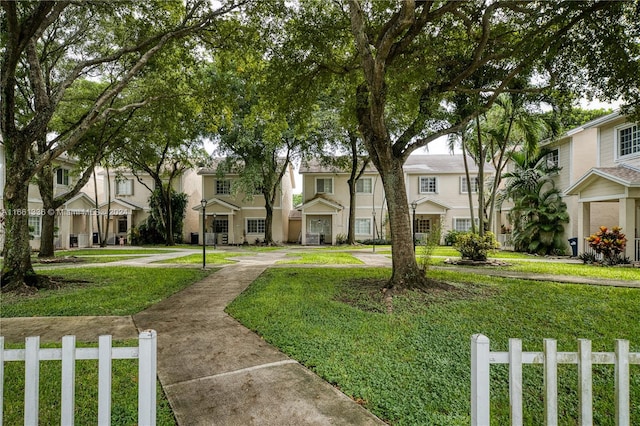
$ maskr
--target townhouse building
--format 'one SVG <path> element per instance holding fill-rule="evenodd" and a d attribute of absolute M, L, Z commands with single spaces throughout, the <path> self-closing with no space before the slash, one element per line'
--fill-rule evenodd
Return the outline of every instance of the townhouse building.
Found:
<path fill-rule="evenodd" d="M 381 179 L 377 171 L 370 165 L 356 183 L 356 202 L 354 207 L 349 205 L 348 172 L 331 166 L 325 166 L 315 161 L 306 161 L 299 167 L 303 180 L 303 203 L 301 207 L 301 244 L 336 244 L 339 236 L 347 234 L 349 209 L 355 208 L 355 233 L 358 240 L 389 237 L 387 223 L 386 199 Z M 439 226 L 443 234 L 450 230 L 465 231 L 471 229 L 471 215 L 468 199 L 468 192 L 477 193 L 479 184 L 478 177 L 478 168 L 471 160 L 469 164 L 470 186 L 467 181 L 462 155 L 410 155 L 404 166 L 405 186 L 417 240 Z M 485 167 L 485 179 L 492 179 L 494 171 L 488 163 Z M 477 210 L 477 196 L 474 195 L 475 206 Z"/>
<path fill-rule="evenodd" d="M 266 213 L 264 196 L 260 193 L 252 194 L 246 194 L 239 190 L 237 183 L 240 176 L 235 173 L 219 173 L 214 161 L 213 167 L 201 168 L 197 173 L 201 179 L 201 199 L 190 197 L 191 210 L 197 214 L 199 219 L 197 231 L 197 243 L 211 245 L 228 245 L 251 244 L 263 242 L 265 237 Z M 292 193 L 295 183 L 292 166 L 288 165 L 277 191 L 277 195 L 273 208 L 272 236 L 275 243 L 285 243 L 289 241 L 289 217 L 293 207 L 293 200 Z M 205 230 L 204 240 L 202 234 L 203 225 Z"/>

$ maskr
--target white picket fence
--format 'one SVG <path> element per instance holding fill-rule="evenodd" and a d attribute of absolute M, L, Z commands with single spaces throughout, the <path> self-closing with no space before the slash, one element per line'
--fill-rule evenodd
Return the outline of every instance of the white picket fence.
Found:
<path fill-rule="evenodd" d="M 153 329 L 139 333 L 139 347 L 112 347 L 112 337 L 108 335 L 99 336 L 98 348 L 76 348 L 76 336 L 64 336 L 62 340 L 62 348 L 40 348 L 40 337 L 26 337 L 25 349 L 4 349 L 4 337 L 0 336 L 0 426 L 2 426 L 4 387 L 4 362 L 20 361 L 25 362 L 24 426 L 38 426 L 39 396 L 39 369 L 41 361 L 61 361 L 61 425 L 74 425 L 74 419 L 76 374 L 75 369 L 76 360 L 98 360 L 98 425 L 107 425 L 111 423 L 112 360 L 127 359 L 138 359 L 138 424 L 154 426 L 156 422 L 156 381 L 157 359 L 157 334 Z"/>
<path fill-rule="evenodd" d="M 545 424 L 549 426 L 558 424 L 557 381 L 557 364 L 577 364 L 578 372 L 578 394 L 580 398 L 580 425 L 593 425 L 592 364 L 615 364 L 615 421 L 618 426 L 630 425 L 629 376 L 629 364 L 640 364 L 640 353 L 629 353 L 629 342 L 625 340 L 616 340 L 615 352 L 592 352 L 590 340 L 578 339 L 578 352 L 558 352 L 556 339 L 544 339 L 543 352 L 522 352 L 522 343 L 520 339 L 509 339 L 509 352 L 490 352 L 490 340 L 482 334 L 476 334 L 471 337 L 471 424 L 475 426 L 490 426 L 490 364 L 509 364 L 509 389 L 511 425 L 523 425 L 522 364 L 544 364 L 544 372 Z"/>

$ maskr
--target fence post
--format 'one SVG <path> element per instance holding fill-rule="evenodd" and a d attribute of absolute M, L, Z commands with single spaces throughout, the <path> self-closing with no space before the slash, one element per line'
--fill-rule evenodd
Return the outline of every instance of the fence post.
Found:
<path fill-rule="evenodd" d="M 138 423 L 142 425 L 156 426 L 156 387 L 157 353 L 157 334 L 155 330 L 148 330 L 140 333 L 139 338 L 139 360 L 138 358 L 139 374 L 138 409 Z"/>
<path fill-rule="evenodd" d="M 490 422 L 490 340 L 482 334 L 476 334 L 471 337 L 471 426 L 488 426 Z"/>
<path fill-rule="evenodd" d="M 112 362 L 112 335 L 99 335 L 98 360 L 98 426 L 109 426 L 111 423 L 111 414 Z"/>
<path fill-rule="evenodd" d="M 616 425 L 621 426 L 625 426 L 630 424 L 629 386 L 629 340 L 616 339 L 615 360 L 615 391 L 616 395 L 615 399 L 616 405 L 615 411 L 616 421 Z"/>
<path fill-rule="evenodd" d="M 37 335 L 36 337 L 27 337 L 25 343 L 25 382 L 24 405 L 24 426 L 38 426 L 39 404 L 39 347 L 40 339 Z"/>
<path fill-rule="evenodd" d="M 61 388 L 61 425 L 74 425 L 75 394 L 76 341 L 76 336 L 68 335 L 62 337 L 62 365 Z"/>
<path fill-rule="evenodd" d="M 3 388 L 4 390 L 4 337 L 0 335 L 0 426 L 2 426 L 3 422 L 3 417 L 4 393 Z"/>
<path fill-rule="evenodd" d="M 593 424 L 592 393 L 592 345 L 590 340 L 584 339 L 579 339 L 578 352 L 578 391 L 580 398 L 580 424 L 584 426 Z"/>
<path fill-rule="evenodd" d="M 511 424 L 513 426 L 521 426 L 523 423 L 523 411 L 522 388 L 522 341 L 519 339 L 513 339 L 509 339 L 509 388 L 510 402 Z"/>
<path fill-rule="evenodd" d="M 548 426 L 556 426 L 558 421 L 557 394 L 557 343 L 555 339 L 544 339 L 544 376 L 545 400 L 545 424 Z"/>

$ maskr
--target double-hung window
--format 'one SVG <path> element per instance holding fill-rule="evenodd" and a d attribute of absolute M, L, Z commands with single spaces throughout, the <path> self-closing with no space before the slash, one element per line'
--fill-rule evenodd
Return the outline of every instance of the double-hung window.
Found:
<path fill-rule="evenodd" d="M 333 192 L 333 179 L 331 178 L 317 178 L 316 181 L 316 193 L 321 194 L 332 194 Z"/>
<path fill-rule="evenodd" d="M 547 168 L 555 168 L 559 167 L 559 151 L 558 149 L 554 149 L 549 152 L 545 157 L 546 163 Z"/>
<path fill-rule="evenodd" d="M 61 185 L 68 186 L 69 184 L 69 169 L 60 168 L 56 170 L 56 183 L 57 185 Z"/>
<path fill-rule="evenodd" d="M 28 224 L 30 235 L 31 235 L 35 238 L 39 238 L 41 235 L 41 221 L 42 217 L 40 216 L 29 216 L 28 219 Z"/>
<path fill-rule="evenodd" d="M 471 177 L 471 193 L 478 193 L 479 183 L 478 177 Z M 466 176 L 462 176 L 464 177 L 461 177 L 461 193 L 467 193 L 469 192 L 469 188 L 468 181 Z"/>
<path fill-rule="evenodd" d="M 265 233 L 265 219 L 261 218 L 258 218 L 254 219 L 247 219 L 247 233 L 250 234 L 261 234 Z"/>
<path fill-rule="evenodd" d="M 434 176 L 421 176 L 419 179 L 419 185 L 420 193 L 424 194 L 427 193 L 437 193 L 437 178 Z"/>
<path fill-rule="evenodd" d="M 216 194 L 221 195 L 227 195 L 231 194 L 231 182 L 228 180 L 216 180 Z"/>
<path fill-rule="evenodd" d="M 356 181 L 356 193 L 369 194 L 373 193 L 372 192 L 372 178 L 369 177 L 365 178 L 361 178 Z"/>
<path fill-rule="evenodd" d="M 356 235 L 371 235 L 372 231 L 371 224 L 371 219 L 369 218 L 356 218 L 355 221 L 355 225 L 354 230 Z"/>
<path fill-rule="evenodd" d="M 131 179 L 118 179 L 116 182 L 116 195 L 133 195 L 133 180 Z"/>
<path fill-rule="evenodd" d="M 454 229 L 455 231 L 464 232 L 470 231 L 472 227 L 472 223 L 470 218 L 455 218 L 454 221 Z M 475 221 L 476 225 L 478 224 L 478 220 L 476 217 Z"/>
<path fill-rule="evenodd" d="M 635 124 L 617 128 L 616 134 L 617 138 L 617 144 L 619 157 L 640 153 L 640 130 L 636 124 Z"/>

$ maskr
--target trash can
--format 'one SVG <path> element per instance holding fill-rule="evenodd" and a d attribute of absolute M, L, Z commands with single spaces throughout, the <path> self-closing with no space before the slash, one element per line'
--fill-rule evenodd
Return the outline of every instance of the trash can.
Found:
<path fill-rule="evenodd" d="M 92 235 L 92 240 L 93 244 L 98 244 L 99 242 L 99 236 L 97 232 L 94 232 Z"/>
<path fill-rule="evenodd" d="M 199 234 L 197 233 L 191 232 L 190 235 L 190 244 L 194 245 L 198 245 L 199 243 Z"/>
<path fill-rule="evenodd" d="M 572 250 L 572 257 L 577 257 L 578 253 L 578 239 L 577 237 L 573 237 L 568 240 Z"/>

